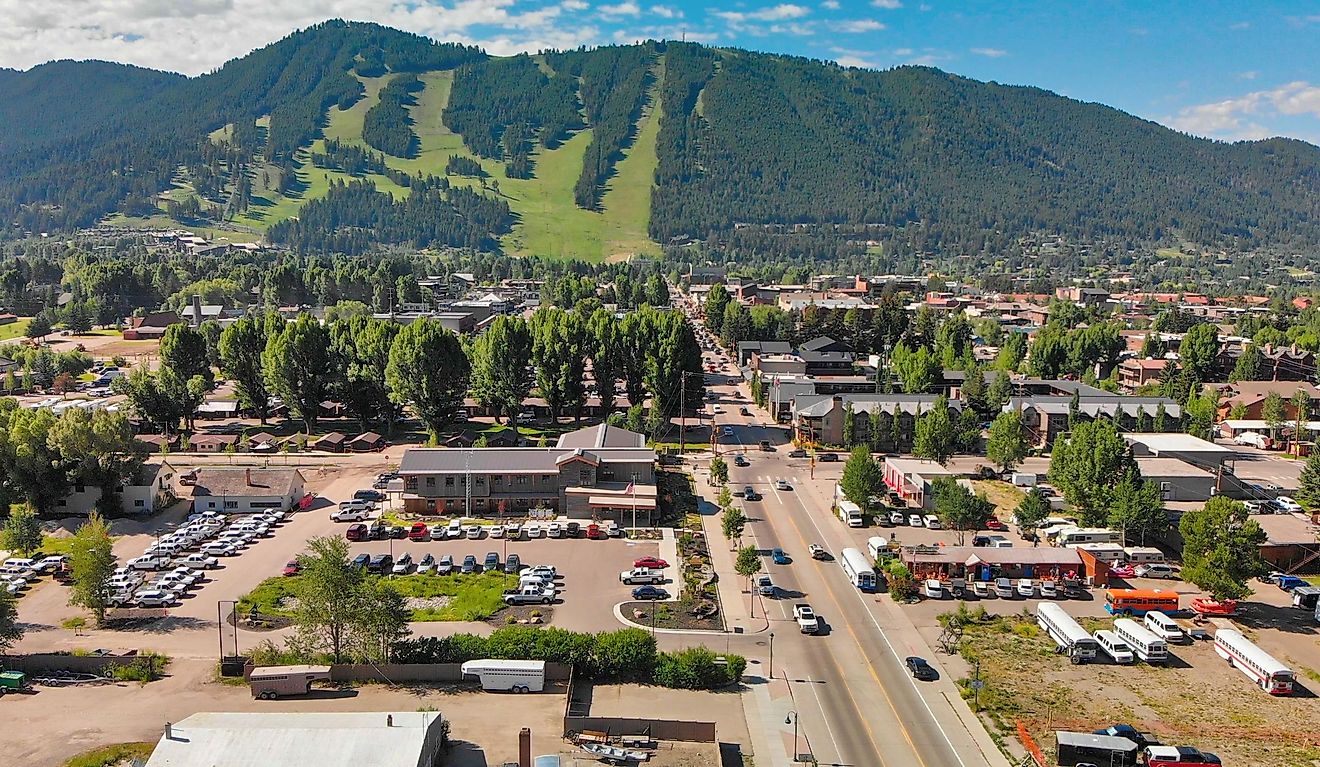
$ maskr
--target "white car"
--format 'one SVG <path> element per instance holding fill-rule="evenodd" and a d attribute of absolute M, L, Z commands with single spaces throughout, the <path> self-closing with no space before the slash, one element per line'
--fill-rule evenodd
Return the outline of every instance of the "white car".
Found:
<path fill-rule="evenodd" d="M 495 525 L 488 528 L 488 537 L 494 539 L 500 539 L 504 538 L 505 530 L 502 525 Z"/>
<path fill-rule="evenodd" d="M 67 557 L 60 555 L 51 555 L 43 558 L 33 564 L 32 569 L 36 572 L 40 573 L 53 572 L 58 570 L 67 565 Z"/>
<path fill-rule="evenodd" d="M 190 586 L 199 582 L 205 579 L 205 575 L 200 571 L 184 566 L 179 566 L 169 571 L 169 575 L 175 576 L 179 579 L 187 582 Z"/>
<path fill-rule="evenodd" d="M 399 575 L 407 574 L 412 570 L 413 562 L 411 555 L 405 552 L 395 561 L 391 569 L 392 574 Z"/>
<path fill-rule="evenodd" d="M 1292 513 L 1303 512 L 1303 507 L 1292 498 L 1288 496 L 1279 495 L 1273 501 L 1286 512 Z"/>
<path fill-rule="evenodd" d="M 216 557 L 210 556 L 204 553 L 194 553 L 176 561 L 175 565 L 198 569 L 214 569 L 219 567 L 219 563 Z"/>
<path fill-rule="evenodd" d="M 525 576 L 531 575 L 539 578 L 544 581 L 553 581 L 556 575 L 556 570 L 553 566 L 547 565 L 535 565 L 523 571 L 522 575 Z"/>
<path fill-rule="evenodd" d="M 783 479 L 778 479 L 780 480 L 776 480 L 775 486 L 777 490 L 784 491 L 790 491 L 792 488 L 789 482 Z"/>
<path fill-rule="evenodd" d="M 544 529 L 538 524 L 534 523 L 530 523 L 523 528 L 523 529 L 529 539 L 534 539 L 544 537 Z"/>
<path fill-rule="evenodd" d="M 173 573 L 168 573 L 156 579 L 151 584 L 151 589 L 156 590 L 174 592 L 174 593 L 181 592 L 187 589 L 192 585 L 185 576 L 178 575 Z"/>
<path fill-rule="evenodd" d="M 1175 569 L 1170 565 L 1162 563 L 1151 563 L 1137 566 L 1133 573 L 1135 577 L 1148 578 L 1173 579 L 1178 577 Z"/>
<path fill-rule="evenodd" d="M 460 519 L 455 518 L 451 520 L 446 527 L 447 538 L 460 538 L 463 534 L 463 527 Z"/>
<path fill-rule="evenodd" d="M 1034 596 L 1035 590 L 1034 582 L 1028 578 L 1022 578 L 1017 580 L 1016 588 L 1017 594 L 1025 598 L 1030 598 Z"/>
<path fill-rule="evenodd" d="M 926 515 L 924 518 L 925 527 L 929 529 L 941 529 L 941 524 L 938 515 Z"/>
<path fill-rule="evenodd" d="M 202 553 L 209 555 L 213 555 L 217 557 L 224 556 L 233 556 L 239 553 L 238 547 L 228 542 L 216 541 L 207 544 L 202 547 Z"/>
<path fill-rule="evenodd" d="M 156 589 L 150 589 L 139 591 L 136 595 L 135 603 L 140 607 L 167 607 L 177 603 L 177 597 L 172 591 Z"/>
<path fill-rule="evenodd" d="M 472 524 L 465 528 L 466 537 L 473 540 L 481 538 L 482 527 L 480 525 Z"/>
<path fill-rule="evenodd" d="M 916 514 L 912 514 L 908 516 L 908 525 L 914 527 L 921 527 L 925 524 L 922 515 Z"/>
<path fill-rule="evenodd" d="M 551 522 L 548 527 L 547 534 L 548 538 L 561 538 L 564 534 L 563 526 L 557 522 Z"/>
<path fill-rule="evenodd" d="M 509 540 L 517 540 L 521 538 L 521 526 L 515 522 L 513 523 L 509 523 L 504 526 L 504 531 L 505 537 Z"/>
<path fill-rule="evenodd" d="M 369 518 L 369 513 L 364 506 L 359 508 L 341 508 L 331 512 L 330 517 L 332 521 L 339 522 L 356 522 L 363 521 Z"/>
<path fill-rule="evenodd" d="M 114 588 L 108 597 L 107 602 L 110 607 L 116 608 L 131 604 L 133 600 L 133 588 Z"/>
<path fill-rule="evenodd" d="M 163 555 L 145 554 L 145 555 L 133 558 L 127 561 L 126 565 L 130 568 L 137 570 L 159 570 L 165 568 L 169 563 L 169 559 Z"/>

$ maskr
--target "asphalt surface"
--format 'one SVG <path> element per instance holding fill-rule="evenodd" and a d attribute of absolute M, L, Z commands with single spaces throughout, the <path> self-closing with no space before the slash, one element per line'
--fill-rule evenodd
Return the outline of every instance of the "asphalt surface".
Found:
<path fill-rule="evenodd" d="M 732 375 L 733 367 L 721 367 L 716 375 L 707 377 L 708 390 L 715 393 L 722 412 L 714 416 L 715 427 L 732 426 L 733 436 L 721 436 L 719 449 L 730 465 L 730 485 L 736 489 L 750 484 L 761 496 L 761 501 L 738 500 L 749 519 L 747 534 L 764 554 L 764 570 L 779 588 L 779 597 L 760 601 L 769 616 L 773 642 L 772 675 L 788 682 L 809 748 L 820 764 L 943 767 L 969 767 L 986 763 L 949 704 L 932 683 L 912 680 L 902 662 L 909 655 L 929 655 L 925 645 L 913 632 L 886 631 L 887 608 L 878 596 L 859 592 L 845 576 L 837 559 L 842 548 L 857 545 L 830 511 L 832 493 L 843 463 L 817 464 L 813 473 L 810 459 L 789 457 L 788 430 L 765 423 L 764 411 L 751 406 L 748 389 Z M 806 602 L 814 608 L 823 626 L 820 635 L 801 635 L 791 613 L 794 602 Z M 808 544 L 818 543 L 835 557 L 826 562 L 810 559 Z M 793 558 L 789 565 L 773 565 L 768 553 L 778 546 Z M 735 467 L 732 458 L 738 452 L 746 453 L 750 466 Z M 759 450 L 759 441 L 768 440 L 777 447 L 773 453 Z M 775 489 L 779 479 L 787 480 L 793 490 Z M 752 416 L 740 416 L 739 408 L 748 404 Z"/>

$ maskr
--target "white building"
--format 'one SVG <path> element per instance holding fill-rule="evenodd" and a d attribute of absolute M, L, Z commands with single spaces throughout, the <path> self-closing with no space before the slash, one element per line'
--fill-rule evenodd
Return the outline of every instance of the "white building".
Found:
<path fill-rule="evenodd" d="M 180 479 L 182 484 L 190 488 L 194 511 L 216 511 L 234 513 L 252 513 L 275 508 L 292 509 L 305 495 L 304 477 L 299 470 L 283 468 L 232 468 L 208 467 L 196 469 Z"/>
<path fill-rule="evenodd" d="M 125 514 L 151 514 L 173 502 L 177 496 L 173 486 L 177 471 L 168 461 L 144 462 L 133 482 L 121 485 L 119 489 L 121 510 Z M 103 494 L 100 486 L 76 485 L 66 497 L 56 502 L 56 510 L 73 515 L 87 515 L 95 509 Z"/>

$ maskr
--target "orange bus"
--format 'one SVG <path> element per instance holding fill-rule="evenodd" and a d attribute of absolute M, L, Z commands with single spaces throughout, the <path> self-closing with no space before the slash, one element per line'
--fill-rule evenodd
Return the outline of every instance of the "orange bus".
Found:
<path fill-rule="evenodd" d="M 1179 611 L 1179 595 L 1175 592 L 1156 589 L 1107 589 L 1105 597 L 1105 610 L 1111 614 L 1124 616 L 1143 615 L 1147 612 L 1154 611 L 1167 614 Z"/>

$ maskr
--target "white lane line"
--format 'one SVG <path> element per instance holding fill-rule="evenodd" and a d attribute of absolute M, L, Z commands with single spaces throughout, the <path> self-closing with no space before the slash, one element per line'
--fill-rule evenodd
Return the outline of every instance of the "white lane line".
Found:
<path fill-rule="evenodd" d="M 899 669 L 912 687 L 913 691 L 921 701 L 928 714 L 946 742 L 950 751 L 961 766 L 966 767 L 966 764 L 936 716 L 915 682 L 900 665 Z M 889 649 L 897 664 L 902 662 L 898 660 L 899 655 L 859 591 L 853 586 L 849 588 L 862 606 L 864 612 L 873 624 L 876 630 Z M 811 523 L 824 541 L 824 535 L 810 511 L 803 504 L 803 509 Z"/>
<path fill-rule="evenodd" d="M 817 683 L 808 676 L 806 682 L 812 691 L 815 698 L 827 731 L 827 735 L 835 750 L 835 756 L 834 763 L 838 763 L 842 761 L 841 750 L 839 747 L 830 723 L 830 718 L 824 710 L 823 705 L 817 689 Z M 861 715 L 860 710 L 857 714 Z"/>

